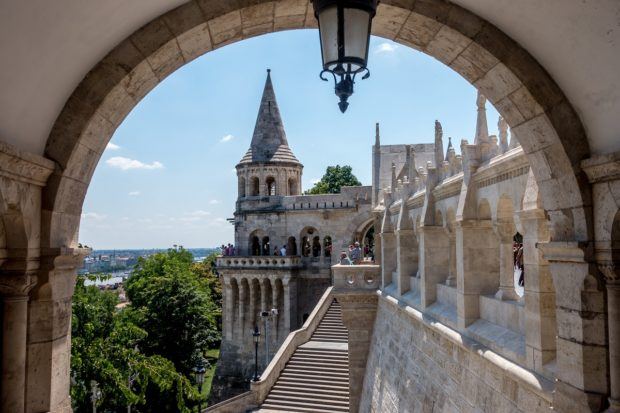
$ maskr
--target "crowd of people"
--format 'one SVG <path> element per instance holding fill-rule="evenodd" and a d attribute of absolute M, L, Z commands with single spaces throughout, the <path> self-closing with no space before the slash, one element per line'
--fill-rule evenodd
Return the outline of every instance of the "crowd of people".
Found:
<path fill-rule="evenodd" d="M 339 263 L 342 265 L 358 265 L 363 261 L 363 256 L 368 255 L 366 251 L 369 251 L 366 246 L 364 254 L 362 254 L 362 250 L 359 242 L 355 242 L 354 244 L 350 245 L 348 251 L 341 251 Z"/>
<path fill-rule="evenodd" d="M 226 246 L 226 244 L 222 244 L 221 246 L 221 250 L 222 256 L 232 256 L 236 255 L 236 249 L 232 244 L 228 243 Z"/>
<path fill-rule="evenodd" d="M 523 243 L 514 241 L 513 244 L 513 254 L 514 274 L 516 280 L 517 278 L 519 287 L 524 287 L 524 274 L 523 251 Z"/>

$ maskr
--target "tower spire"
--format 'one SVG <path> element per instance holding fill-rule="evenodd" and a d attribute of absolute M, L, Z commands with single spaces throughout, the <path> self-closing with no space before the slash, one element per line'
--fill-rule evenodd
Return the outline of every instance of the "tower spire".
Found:
<path fill-rule="evenodd" d="M 267 74 L 250 148 L 242 159 L 240 163 L 257 162 L 290 162 L 299 163 L 288 145 L 283 123 L 276 99 L 271 77 L 271 70 L 267 68 Z"/>
<path fill-rule="evenodd" d="M 479 90 L 478 92 L 477 99 L 477 114 L 476 133 L 474 143 L 475 144 L 487 143 L 489 140 L 489 136 L 487 122 L 485 104 L 486 106 L 486 99 Z"/>
<path fill-rule="evenodd" d="M 380 146 L 380 133 L 379 122 L 377 122 L 376 125 L 375 146 L 378 147 Z"/>
<path fill-rule="evenodd" d="M 441 168 L 442 162 L 444 158 L 443 147 L 443 132 L 441 123 L 437 119 L 435 122 L 435 140 L 434 144 L 435 154 L 435 168 Z"/>

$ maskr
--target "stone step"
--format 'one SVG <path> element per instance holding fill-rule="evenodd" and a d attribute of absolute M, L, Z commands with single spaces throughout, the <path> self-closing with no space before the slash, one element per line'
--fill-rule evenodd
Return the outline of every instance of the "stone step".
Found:
<path fill-rule="evenodd" d="M 348 386 L 339 386 L 316 384 L 307 383 L 287 382 L 282 382 L 278 381 L 271 391 L 282 390 L 295 391 L 310 392 L 320 394 L 324 394 L 342 396 L 349 398 Z"/>
<path fill-rule="evenodd" d="M 345 339 L 324 338 L 318 337 L 313 339 L 315 340 L 313 341 L 322 342 L 342 343 L 346 343 L 348 341 Z"/>
<path fill-rule="evenodd" d="M 330 356 L 335 356 L 348 357 L 348 350 L 325 349 L 305 348 L 300 348 L 296 350 L 295 355 L 299 354 L 317 356 L 321 355 Z"/>
<path fill-rule="evenodd" d="M 348 368 L 335 368 L 331 369 L 314 366 L 310 367 L 304 366 L 295 366 L 297 365 L 289 366 L 287 365 L 286 369 L 288 373 L 299 373 L 312 375 L 317 376 L 337 377 L 348 378 Z"/>
<path fill-rule="evenodd" d="M 310 387 L 325 387 L 325 386 L 336 389 L 340 389 L 348 391 L 349 382 L 348 380 L 328 381 L 321 377 L 319 378 L 313 378 L 305 376 L 298 377 L 297 375 L 290 377 L 286 376 L 280 377 L 276 384 L 291 385 L 304 385 Z"/>
<path fill-rule="evenodd" d="M 348 360 L 335 360 L 312 358 L 293 358 L 288 362 L 290 363 L 312 365 L 339 366 L 348 367 Z"/>
<path fill-rule="evenodd" d="M 328 383 L 332 382 L 337 383 L 347 383 L 348 385 L 349 380 L 348 376 L 337 375 L 313 374 L 306 371 L 299 372 L 295 371 L 282 372 L 282 377 L 289 379 L 296 380 L 304 380 L 302 379 L 312 380 L 316 382 Z"/>
<path fill-rule="evenodd" d="M 286 365 L 292 369 L 301 369 L 310 370 L 314 372 L 328 372 L 341 373 L 348 374 L 348 364 L 344 365 L 334 365 L 326 364 L 310 363 L 294 362 L 290 362 Z"/>
<path fill-rule="evenodd" d="M 295 355 L 291 357 L 290 361 L 296 360 L 308 362 L 312 361 L 316 361 L 322 363 L 348 364 L 348 358 L 344 357 L 339 357 L 319 356 Z"/>
<path fill-rule="evenodd" d="M 328 404 L 335 404 L 348 403 L 349 399 L 348 395 L 336 394 L 321 394 L 313 392 L 305 391 L 298 389 L 284 389 L 281 388 L 277 389 L 273 389 L 270 394 L 270 396 L 278 397 L 283 398 L 287 397 L 296 398 L 304 398 L 308 400 L 317 401 L 324 401 L 334 402 Z"/>
<path fill-rule="evenodd" d="M 349 412 L 349 402 L 335 405 L 330 403 L 325 403 L 322 401 L 313 401 L 309 400 L 305 401 L 297 399 L 293 399 L 277 398 L 273 399 L 268 396 L 263 405 L 264 407 L 281 408 L 290 408 L 289 412 L 299 411 L 297 409 L 301 407 L 308 409 L 313 409 L 309 411 L 319 411 L 338 412 Z"/>
<path fill-rule="evenodd" d="M 295 402 L 310 403 L 327 406 L 348 407 L 349 403 L 349 399 L 339 399 L 319 397 L 313 397 L 312 395 L 304 394 L 294 394 L 288 393 L 280 394 L 282 393 L 273 394 L 276 392 L 271 392 L 268 396 L 265 401 L 268 403 L 274 403 L 281 402 L 286 403 Z"/>
<path fill-rule="evenodd" d="M 255 412 L 266 413 L 278 412 L 295 413 L 325 413 L 344 412 L 348 412 L 348 408 L 344 409 L 335 410 L 331 408 L 327 409 L 322 409 L 321 407 L 314 405 L 309 407 L 296 405 L 294 406 L 284 406 L 277 404 L 272 404 L 269 403 L 261 405 L 261 409 L 260 409 Z"/>

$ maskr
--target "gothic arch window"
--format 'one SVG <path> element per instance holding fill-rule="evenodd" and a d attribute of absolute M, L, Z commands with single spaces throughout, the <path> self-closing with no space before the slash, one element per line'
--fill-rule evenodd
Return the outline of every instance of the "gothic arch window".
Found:
<path fill-rule="evenodd" d="M 320 238 L 318 235 L 313 237 L 312 246 L 312 256 L 315 257 L 320 257 L 321 253 L 321 245 Z"/>
<path fill-rule="evenodd" d="M 245 185 L 246 187 L 246 182 L 245 178 L 241 177 L 240 179 L 239 177 L 239 184 L 238 191 L 239 197 L 245 197 L 246 195 L 246 190 Z"/>
<path fill-rule="evenodd" d="M 250 254 L 254 256 L 260 255 L 261 250 L 260 241 L 258 236 L 255 235 L 250 238 Z"/>
<path fill-rule="evenodd" d="M 270 240 L 268 236 L 264 236 L 266 237 L 263 237 L 261 246 L 262 248 L 262 254 L 259 255 L 267 256 L 270 255 Z"/>
<path fill-rule="evenodd" d="M 331 236 L 325 236 L 323 240 L 323 246 L 324 256 L 327 257 L 331 257 L 332 251 L 332 240 Z"/>
<path fill-rule="evenodd" d="M 270 196 L 275 196 L 276 194 L 276 182 L 274 177 L 270 176 L 266 178 L 267 194 Z"/>
<path fill-rule="evenodd" d="M 260 193 L 260 182 L 258 177 L 253 177 L 251 178 L 250 179 L 250 196 L 258 196 Z"/>
<path fill-rule="evenodd" d="M 287 255 L 292 256 L 296 256 L 297 254 L 297 249 L 296 238 L 292 236 L 288 238 L 286 250 L 287 251 Z"/>
<path fill-rule="evenodd" d="M 289 195 L 298 195 L 297 180 L 294 178 L 289 178 L 288 181 L 288 191 Z"/>

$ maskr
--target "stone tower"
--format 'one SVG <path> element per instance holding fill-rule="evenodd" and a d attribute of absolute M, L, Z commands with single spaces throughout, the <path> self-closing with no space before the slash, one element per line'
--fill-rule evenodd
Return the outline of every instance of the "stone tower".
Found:
<path fill-rule="evenodd" d="M 251 197 L 301 195 L 302 165 L 295 156 L 288 145 L 286 135 L 274 92 L 269 69 L 267 69 L 267 76 L 250 147 L 236 167 L 238 180 L 238 196 L 239 200 Z"/>

